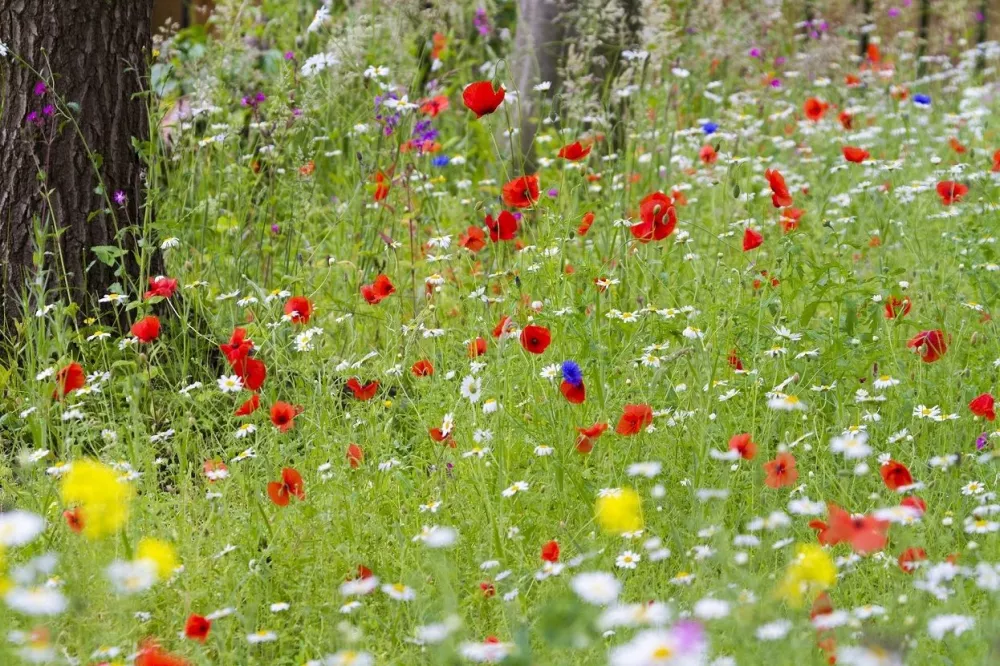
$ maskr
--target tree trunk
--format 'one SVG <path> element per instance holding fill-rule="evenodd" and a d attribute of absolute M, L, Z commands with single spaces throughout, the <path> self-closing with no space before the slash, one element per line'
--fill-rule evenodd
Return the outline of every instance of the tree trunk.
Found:
<path fill-rule="evenodd" d="M 30 293 L 30 283 L 42 276 L 44 286 L 89 312 L 97 312 L 96 299 L 117 281 L 124 287 L 141 280 L 142 265 L 152 260 L 151 271 L 162 272 L 161 258 L 147 237 L 147 247 L 140 252 L 143 226 L 144 166 L 131 141 L 149 141 L 149 126 L 145 91 L 151 46 L 151 0 L 0 0 L 0 37 L 12 53 L 0 63 L 4 99 L 0 123 L 0 153 L 6 161 L 0 175 L 0 313 L 5 328 L 22 315 L 22 298 Z M 116 268 L 101 262 L 91 248 L 96 246 L 116 246 L 125 251 Z M 45 245 L 43 253 L 35 245 L 39 237 Z"/>
<path fill-rule="evenodd" d="M 930 16 L 930 0 L 921 0 L 920 6 L 918 30 L 917 67 L 917 77 L 922 78 L 926 72 L 926 64 L 921 58 L 926 54 L 929 36 Z"/>

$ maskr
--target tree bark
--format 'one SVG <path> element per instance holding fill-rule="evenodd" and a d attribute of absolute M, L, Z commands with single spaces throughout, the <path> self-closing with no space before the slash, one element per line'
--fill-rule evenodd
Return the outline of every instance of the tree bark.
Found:
<path fill-rule="evenodd" d="M 151 46 L 151 0 L 0 0 L 0 37 L 12 54 L 0 60 L 4 106 L 0 118 L 0 153 L 6 162 L 0 176 L 0 271 L 3 327 L 22 316 L 22 300 L 35 278 L 44 278 L 43 285 L 89 312 L 97 312 L 96 300 L 114 283 L 140 282 L 144 262 L 150 271 L 162 272 L 161 260 L 153 245 L 141 253 L 144 206 L 144 166 L 131 141 L 149 141 L 149 126 L 145 90 Z M 91 247 L 116 245 L 126 252 L 118 269 L 100 262 Z M 45 252 L 38 252 L 35 238 L 43 238 Z M 124 202 L 114 200 L 116 191 L 124 194 Z M 48 91 L 40 91 L 39 81 L 45 82 Z"/>

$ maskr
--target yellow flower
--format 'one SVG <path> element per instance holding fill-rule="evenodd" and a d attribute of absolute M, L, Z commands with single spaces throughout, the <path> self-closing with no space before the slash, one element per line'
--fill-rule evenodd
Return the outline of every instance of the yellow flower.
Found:
<path fill-rule="evenodd" d="M 115 533 L 123 526 L 127 519 L 129 503 L 134 494 L 134 489 L 130 484 L 120 481 L 118 473 L 110 467 L 94 460 L 84 459 L 73 463 L 69 472 L 62 477 L 60 492 L 63 503 L 67 505 L 76 505 L 80 507 L 84 525 L 82 531 L 88 538 L 95 539 Z"/>
<path fill-rule="evenodd" d="M 643 526 L 643 519 L 641 509 L 641 499 L 635 491 L 628 487 L 598 498 L 595 508 L 597 521 L 604 531 L 615 534 L 639 531 Z"/>
<path fill-rule="evenodd" d="M 158 579 L 167 579 L 179 565 L 179 561 L 172 545 L 168 542 L 158 539 L 146 537 L 140 540 L 137 549 L 136 560 L 150 560 L 156 564 Z"/>
<path fill-rule="evenodd" d="M 833 586 L 836 582 L 837 572 L 835 564 L 825 550 L 817 544 L 797 546 L 795 559 L 790 563 L 783 579 L 777 590 L 777 595 L 795 607 L 800 607 L 807 596 L 811 602 L 823 591 Z"/>

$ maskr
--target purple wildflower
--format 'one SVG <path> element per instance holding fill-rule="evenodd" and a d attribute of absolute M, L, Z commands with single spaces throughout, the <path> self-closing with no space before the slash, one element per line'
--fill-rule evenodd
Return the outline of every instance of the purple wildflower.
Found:
<path fill-rule="evenodd" d="M 485 9 L 480 7 L 476 11 L 474 21 L 474 25 L 481 36 L 489 36 L 491 29 L 488 17 Z"/>
<path fill-rule="evenodd" d="M 41 96 L 45 94 L 48 89 L 46 83 L 43 81 L 39 81 L 34 85 L 33 92 L 35 96 Z"/>

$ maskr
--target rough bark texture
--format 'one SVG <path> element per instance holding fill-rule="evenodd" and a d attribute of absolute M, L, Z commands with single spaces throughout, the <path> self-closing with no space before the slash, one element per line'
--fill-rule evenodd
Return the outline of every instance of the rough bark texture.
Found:
<path fill-rule="evenodd" d="M 147 100 L 141 94 L 147 74 L 152 0 L 0 0 L 0 38 L 27 66 L 10 56 L 0 62 L 4 98 L 0 126 L 0 151 L 5 163 L 0 175 L 0 274 L 2 278 L 2 314 L 5 325 L 21 316 L 21 298 L 41 267 L 49 289 L 93 312 L 96 298 L 119 278 L 90 251 L 93 246 L 119 245 L 128 252 L 126 268 L 134 280 L 141 271 L 134 257 L 142 217 L 144 167 L 132 145 L 132 138 L 148 141 Z M 56 96 L 70 105 L 74 122 L 42 114 L 43 106 L 56 103 Z M 45 230 L 47 251 L 42 266 L 34 266 L 35 238 L 39 224 Z M 95 191 L 103 185 L 110 199 L 117 190 L 128 196 L 125 205 L 113 204 L 107 214 L 108 199 Z M 49 83 L 53 89 L 39 97 L 34 89 L 40 79 Z M 51 208 L 41 195 L 43 189 L 50 192 Z M 28 119 L 33 111 L 42 115 L 37 123 Z"/>
<path fill-rule="evenodd" d="M 516 78 L 520 108 L 520 135 L 522 154 L 525 160 L 525 172 L 531 171 L 534 162 L 533 141 L 537 129 L 538 99 L 542 94 L 553 100 L 559 85 L 559 68 L 565 53 L 565 25 L 561 15 L 571 0 L 519 0 L 519 10 L 516 33 Z M 550 90 L 543 92 L 534 92 L 533 87 L 544 80 L 553 84 Z"/>

